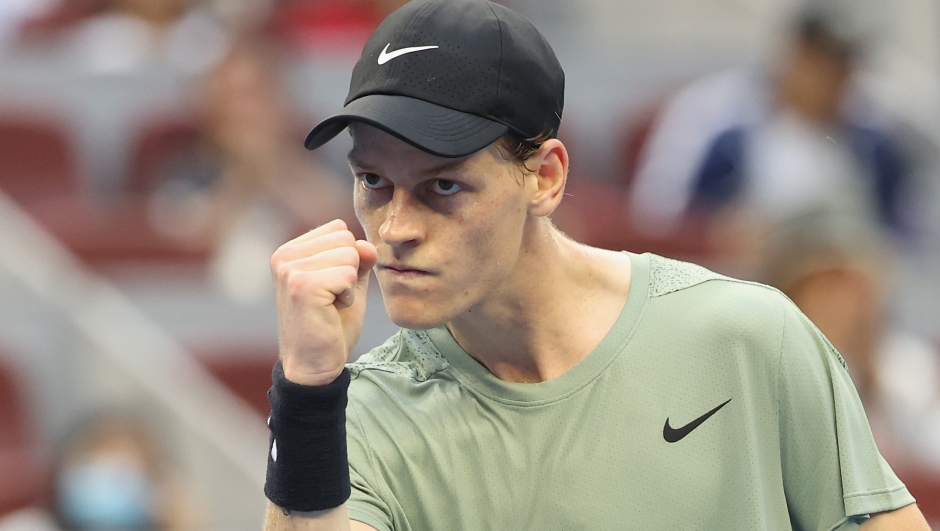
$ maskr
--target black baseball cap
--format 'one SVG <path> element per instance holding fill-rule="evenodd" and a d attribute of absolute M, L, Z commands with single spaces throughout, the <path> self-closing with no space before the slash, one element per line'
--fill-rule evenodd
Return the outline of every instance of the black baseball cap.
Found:
<path fill-rule="evenodd" d="M 370 37 L 353 71 L 349 92 L 342 111 L 320 122 L 305 139 L 307 149 L 316 149 L 337 135 L 351 122 L 361 122 L 377 127 L 426 152 L 440 157 L 461 157 L 482 149 L 510 131 L 524 139 L 547 133 L 552 137 L 557 136 L 562 114 L 564 95 L 564 73 L 551 47 L 534 26 L 519 14 L 503 6 L 484 0 L 413 0 L 390 14 Z"/>

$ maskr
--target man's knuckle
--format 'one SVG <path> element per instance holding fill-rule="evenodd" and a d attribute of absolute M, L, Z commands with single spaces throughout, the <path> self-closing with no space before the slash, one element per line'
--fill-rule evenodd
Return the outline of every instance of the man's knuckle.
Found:
<path fill-rule="evenodd" d="M 354 246 L 356 241 L 355 237 L 351 231 L 347 230 L 342 230 L 339 234 L 340 243 L 345 246 Z"/>
<path fill-rule="evenodd" d="M 275 277 L 280 278 L 285 278 L 289 273 L 291 269 L 285 261 L 280 259 L 276 259 L 272 258 L 271 263 L 271 270 Z"/>
<path fill-rule="evenodd" d="M 355 248 L 351 247 L 344 247 L 341 251 L 341 258 L 344 264 L 354 264 L 358 262 L 359 256 L 358 252 Z"/>
<path fill-rule="evenodd" d="M 290 292 L 297 293 L 304 291 L 307 284 L 307 277 L 299 271 L 290 269 L 283 274 L 284 281 Z"/>
<path fill-rule="evenodd" d="M 284 256 L 283 246 L 281 246 L 271 255 L 270 262 L 271 267 L 272 271 L 279 271 L 281 265 L 285 262 L 283 254 Z"/>

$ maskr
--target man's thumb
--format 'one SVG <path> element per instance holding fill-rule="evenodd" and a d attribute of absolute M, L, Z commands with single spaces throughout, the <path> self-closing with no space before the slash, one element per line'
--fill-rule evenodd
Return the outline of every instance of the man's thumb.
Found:
<path fill-rule="evenodd" d="M 377 264 L 377 251 L 375 245 L 363 240 L 356 240 L 356 248 L 360 257 L 358 272 L 360 286 L 361 285 L 368 282 L 369 274 L 372 269 Z"/>

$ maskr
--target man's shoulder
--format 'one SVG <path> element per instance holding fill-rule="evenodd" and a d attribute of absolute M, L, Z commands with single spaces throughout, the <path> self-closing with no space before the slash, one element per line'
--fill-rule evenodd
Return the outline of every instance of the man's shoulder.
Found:
<path fill-rule="evenodd" d="M 649 254 L 650 259 L 649 288 L 650 299 L 693 288 L 708 282 L 715 281 L 722 289 L 767 296 L 771 298 L 779 298 L 783 295 L 775 288 L 757 282 L 739 279 L 723 275 L 700 265 L 653 254 Z"/>
<path fill-rule="evenodd" d="M 402 328 L 381 345 L 372 349 L 354 362 L 347 365 L 354 379 L 360 378 L 363 374 L 376 372 L 401 378 L 415 382 L 426 381 L 434 374 L 448 368 L 449 364 L 436 348 L 425 331 Z"/>
<path fill-rule="evenodd" d="M 714 272 L 702 266 L 692 263 L 664 257 L 649 253 L 649 298 L 655 298 L 688 289 L 703 283 L 714 280 L 727 280 L 731 278 Z"/>
<path fill-rule="evenodd" d="M 738 279 L 719 274 L 699 265 L 650 254 L 649 299 L 668 312 L 693 313 L 710 322 L 729 321 L 741 324 L 757 321 L 767 324 L 769 320 L 777 324 L 783 324 L 782 315 L 795 310 L 795 306 L 785 295 L 775 288 L 756 282 Z"/>

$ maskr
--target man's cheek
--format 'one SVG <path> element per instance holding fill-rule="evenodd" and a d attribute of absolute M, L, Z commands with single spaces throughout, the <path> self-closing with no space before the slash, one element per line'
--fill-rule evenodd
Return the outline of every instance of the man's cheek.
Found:
<path fill-rule="evenodd" d="M 360 204 L 357 200 L 354 204 L 355 214 L 365 233 L 367 240 L 371 243 L 376 244 L 381 240 L 378 236 L 378 230 L 381 225 L 382 220 L 376 211 Z"/>

